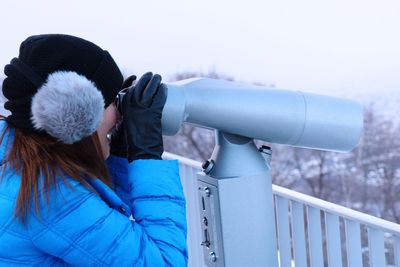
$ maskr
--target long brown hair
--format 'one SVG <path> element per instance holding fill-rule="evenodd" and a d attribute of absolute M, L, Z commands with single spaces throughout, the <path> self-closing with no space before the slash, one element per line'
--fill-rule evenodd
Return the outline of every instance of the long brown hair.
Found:
<path fill-rule="evenodd" d="M 13 217 L 19 220 L 26 225 L 29 209 L 32 204 L 32 196 L 36 214 L 39 214 L 39 190 L 38 181 L 39 175 L 43 177 L 43 195 L 48 206 L 51 201 L 49 198 L 50 193 L 49 189 L 57 183 L 58 179 L 62 179 L 67 183 L 66 175 L 78 181 L 84 185 L 90 187 L 84 177 L 98 178 L 110 187 L 112 186 L 111 180 L 101 152 L 100 143 L 96 132 L 91 136 L 85 138 L 80 141 L 73 144 L 64 144 L 47 135 L 29 132 L 20 129 L 7 126 L 1 140 L 2 143 L 5 131 L 14 131 L 14 139 L 10 151 L 4 160 L 5 164 L 4 168 L 10 167 L 21 175 L 21 182 Z"/>

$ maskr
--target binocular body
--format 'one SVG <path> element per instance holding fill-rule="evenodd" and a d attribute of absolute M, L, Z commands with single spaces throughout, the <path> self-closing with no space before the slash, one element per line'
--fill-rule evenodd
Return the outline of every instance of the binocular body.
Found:
<path fill-rule="evenodd" d="M 202 127 L 209 128 L 232 134 L 261 140 L 272 143 L 285 144 L 292 146 L 324 150 L 346 152 L 352 150 L 359 142 L 363 129 L 363 111 L 361 105 L 354 101 L 302 92 L 274 89 L 241 83 L 203 78 L 194 78 L 166 84 L 168 88 L 168 94 L 167 101 L 164 107 L 162 116 L 163 134 L 170 135 L 176 134 L 183 123 L 187 123 Z"/>

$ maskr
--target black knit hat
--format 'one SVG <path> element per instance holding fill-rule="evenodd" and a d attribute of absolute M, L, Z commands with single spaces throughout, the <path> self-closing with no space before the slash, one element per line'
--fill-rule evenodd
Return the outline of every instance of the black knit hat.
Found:
<path fill-rule="evenodd" d="M 65 120 L 69 121 L 77 119 L 73 117 L 61 117 L 62 113 L 71 112 L 68 108 L 74 107 L 76 112 L 88 120 L 83 120 L 81 124 L 93 124 L 88 131 L 92 131 L 99 124 L 98 109 L 96 114 L 87 114 L 86 110 L 78 110 L 83 106 L 93 106 L 99 101 L 98 96 L 92 99 L 89 94 L 96 95 L 87 91 L 86 87 L 95 87 L 104 100 L 101 104 L 102 109 L 110 104 L 121 88 L 123 80 L 121 72 L 109 53 L 91 42 L 73 36 L 56 34 L 30 36 L 21 44 L 18 58 L 14 58 L 11 63 L 5 66 L 4 71 L 7 76 L 3 83 L 3 94 L 8 100 L 5 104 L 5 109 L 9 109 L 12 114 L 6 118 L 7 122 L 16 127 L 39 132 L 44 131 L 66 143 L 76 142 L 84 137 L 75 132 L 68 132 L 73 125 L 68 125 L 63 129 L 55 129 L 56 133 L 67 129 L 67 133 L 60 133 L 52 134 L 52 130 L 47 129 L 45 124 L 54 119 L 61 125 L 65 124 Z M 39 118 L 34 114 L 37 110 L 46 111 L 48 115 L 47 99 L 42 98 L 54 95 L 54 99 L 61 103 L 50 103 L 55 107 L 59 105 L 60 111 L 51 110 L 51 117 Z M 52 87 L 39 97 L 38 93 L 48 86 Z M 78 135 L 72 138 L 63 138 L 67 135 Z M 60 97 L 67 93 L 71 94 L 68 98 Z M 33 98 L 38 98 L 37 103 L 33 103 Z M 87 81 L 76 81 L 82 79 Z M 81 93 L 86 95 L 80 97 Z M 35 105 L 35 112 L 32 110 Z M 88 132 L 83 134 L 88 135 Z"/>

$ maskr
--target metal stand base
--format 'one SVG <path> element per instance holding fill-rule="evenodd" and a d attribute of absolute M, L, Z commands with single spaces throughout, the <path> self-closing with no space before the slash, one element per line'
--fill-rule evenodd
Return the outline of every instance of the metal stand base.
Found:
<path fill-rule="evenodd" d="M 204 235 L 202 244 L 206 263 L 210 266 L 278 266 L 274 212 L 271 177 L 268 165 L 251 139 L 224 133 L 217 132 L 217 142 L 209 164 L 204 165 L 207 175 L 200 173 L 198 177 L 199 191 L 199 197 L 201 210 L 202 230 Z"/>

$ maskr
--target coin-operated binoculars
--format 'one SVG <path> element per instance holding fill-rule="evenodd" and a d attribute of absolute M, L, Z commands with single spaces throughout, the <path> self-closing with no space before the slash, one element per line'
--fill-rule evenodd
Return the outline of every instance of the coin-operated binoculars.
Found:
<path fill-rule="evenodd" d="M 271 177 L 268 159 L 272 153 L 268 147 L 256 148 L 253 139 L 299 147 L 332 151 L 347 152 L 351 150 L 358 144 L 363 128 L 363 115 L 362 108 L 358 103 L 342 99 L 294 91 L 268 89 L 263 87 L 219 80 L 196 78 L 168 84 L 168 97 L 162 116 L 163 134 L 174 135 L 185 122 L 201 127 L 216 129 L 216 145 L 210 159 L 203 165 L 204 172 L 198 174 L 200 213 L 203 239 L 202 243 L 206 264 L 210 266 L 278 266 Z"/>

